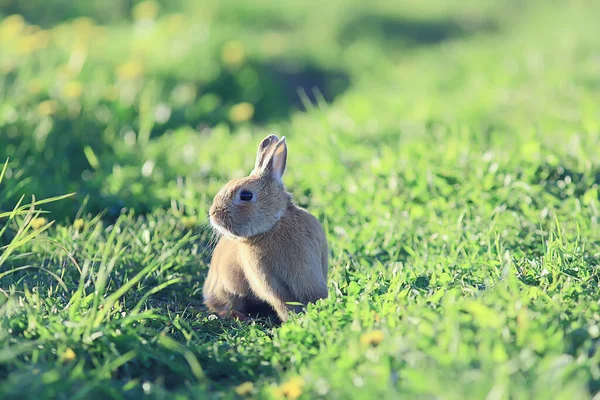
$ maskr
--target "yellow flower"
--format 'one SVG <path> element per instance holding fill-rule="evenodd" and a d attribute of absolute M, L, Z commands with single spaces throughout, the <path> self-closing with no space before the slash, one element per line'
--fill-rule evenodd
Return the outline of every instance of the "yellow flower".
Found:
<path fill-rule="evenodd" d="M 157 16 L 159 9 L 159 5 L 157 2 L 150 0 L 144 1 L 139 3 L 134 7 L 133 12 L 133 16 L 134 20 L 153 20 Z"/>
<path fill-rule="evenodd" d="M 42 227 L 48 222 L 46 218 L 40 217 L 38 217 L 31 220 L 30 225 L 34 230 L 40 229 Z"/>
<path fill-rule="evenodd" d="M 297 377 L 293 377 L 286 382 L 279 386 L 277 393 L 280 397 L 284 397 L 288 399 L 293 400 L 299 398 L 303 391 L 304 383 L 304 378 L 296 376 Z"/>
<path fill-rule="evenodd" d="M 232 107 L 229 112 L 229 119 L 234 122 L 243 122 L 251 119 L 254 114 L 254 109 L 253 105 L 247 102 L 244 102 L 237 104 Z"/>
<path fill-rule="evenodd" d="M 194 216 L 183 216 L 181 219 L 182 224 L 187 228 L 189 229 L 194 227 L 197 226 L 198 222 L 196 217 Z"/>
<path fill-rule="evenodd" d="M 52 100 L 47 100 L 40 102 L 37 108 L 37 114 L 43 117 L 49 116 L 55 113 L 57 109 L 57 105 L 56 101 Z"/>
<path fill-rule="evenodd" d="M 84 220 L 80 218 L 74 221 L 73 226 L 76 230 L 80 230 L 84 225 Z"/>
<path fill-rule="evenodd" d="M 236 387 L 235 390 L 236 394 L 240 396 L 245 396 L 249 394 L 253 391 L 254 387 L 253 383 L 251 382 L 244 382 Z"/>
<path fill-rule="evenodd" d="M 141 63 L 137 61 L 132 60 L 125 63 L 119 66 L 116 71 L 116 74 L 119 79 L 125 80 L 129 80 L 137 78 L 143 74 L 143 67 Z"/>
<path fill-rule="evenodd" d="M 234 67 L 240 65 L 244 62 L 245 56 L 244 46 L 241 42 L 237 41 L 230 41 L 223 46 L 222 53 L 222 60 L 226 65 Z"/>
<path fill-rule="evenodd" d="M 11 40 L 17 44 L 16 49 L 17 54 L 26 55 L 47 47 L 50 42 L 50 37 L 48 31 L 42 30 L 35 26 L 28 26 L 20 32 L 20 35 Z"/>
<path fill-rule="evenodd" d="M 63 354 L 62 355 L 62 359 L 66 361 L 70 361 L 76 358 L 76 354 L 71 348 L 67 348 Z"/>
<path fill-rule="evenodd" d="M 6 36 L 10 38 L 19 35 L 23 30 L 25 26 L 25 22 L 24 18 L 20 15 L 16 14 L 17 15 L 12 15 L 5 18 L 0 24 L 0 33 L 2 36 Z"/>
<path fill-rule="evenodd" d="M 68 98 L 75 99 L 79 98 L 82 95 L 83 91 L 83 86 L 81 82 L 75 81 L 71 81 L 64 86 L 63 91 L 63 95 Z"/>
<path fill-rule="evenodd" d="M 17 48 L 17 53 L 24 55 L 32 53 L 44 47 L 47 43 L 44 38 L 37 33 L 26 35 L 20 37 L 18 41 L 19 44 Z"/>
<path fill-rule="evenodd" d="M 379 330 L 373 330 L 373 331 L 363 334 L 360 338 L 361 343 L 365 344 L 376 345 L 380 344 L 383 340 L 384 339 L 384 335 L 383 331 Z"/>

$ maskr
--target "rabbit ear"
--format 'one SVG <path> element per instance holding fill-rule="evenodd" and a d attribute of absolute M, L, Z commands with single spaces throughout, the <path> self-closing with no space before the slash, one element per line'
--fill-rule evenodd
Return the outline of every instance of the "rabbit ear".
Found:
<path fill-rule="evenodd" d="M 254 168 L 253 173 L 256 173 L 262 170 L 263 166 L 271 151 L 273 146 L 278 142 L 279 138 L 276 135 L 272 134 L 264 138 L 258 147 L 256 159 Z"/>
<path fill-rule="evenodd" d="M 281 183 L 282 181 L 282 177 L 285 171 L 287 159 L 287 148 L 286 139 L 284 135 L 277 143 L 267 159 L 264 164 L 263 173 L 267 174 L 271 176 Z"/>

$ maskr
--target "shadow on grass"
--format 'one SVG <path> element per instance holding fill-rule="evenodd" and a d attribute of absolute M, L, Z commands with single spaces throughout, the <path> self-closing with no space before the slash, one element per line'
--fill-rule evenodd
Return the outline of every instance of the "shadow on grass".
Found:
<path fill-rule="evenodd" d="M 338 96 L 346 91 L 350 85 L 350 77 L 345 71 L 321 68 L 315 65 L 303 65 L 288 61 L 261 63 L 255 62 L 233 70 L 223 68 L 218 76 L 211 82 L 194 82 L 196 93 L 209 94 L 215 104 L 211 107 L 206 107 L 199 98 L 196 103 L 186 107 L 172 110 L 169 120 L 162 124 L 155 124 L 150 136 L 157 137 L 172 129 L 187 125 L 200 129 L 222 123 L 229 123 L 229 112 L 232 106 L 241 102 L 249 102 L 253 107 L 252 123 L 265 124 L 288 118 L 292 112 L 305 109 L 303 94 L 310 103 L 315 104 L 319 101 L 331 102 Z M 161 97 L 167 98 L 181 81 L 178 77 L 168 74 L 153 76 L 163 87 Z"/>
<path fill-rule="evenodd" d="M 29 324 L 31 308 L 18 308 L 9 316 L 2 316 L 0 323 L 6 335 L 0 337 L 16 347 L 34 343 L 44 344 L 0 362 L 0 390 L 10 396 L 26 394 L 25 398 L 51 393 L 69 398 L 82 388 L 104 395 L 123 392 L 127 382 L 135 381 L 130 393 L 139 392 L 143 382 L 151 382 L 157 389 L 178 392 L 196 384 L 198 376 L 191 372 L 190 359 L 198 360 L 204 377 L 201 386 L 208 393 L 233 387 L 243 382 L 272 377 L 276 372 L 270 362 L 274 348 L 265 353 L 262 345 L 269 346 L 271 330 L 278 325 L 266 319 L 257 320 L 255 325 L 215 319 L 202 304 L 202 285 L 206 275 L 209 256 L 212 240 L 206 234 L 188 242 L 171 258 L 177 262 L 175 266 L 150 273 L 120 299 L 119 309 L 94 329 L 95 340 L 82 340 L 81 333 L 66 326 L 77 326 L 78 317 L 72 321 L 58 310 L 67 310 L 79 280 L 78 271 L 52 243 L 41 241 L 33 244 L 34 248 L 26 248 L 27 254 L 3 265 L 1 273 L 25 264 L 41 267 L 61 278 L 70 290 L 62 291 L 52 277 L 38 268 L 21 270 L 4 277 L 1 287 L 7 291 L 15 286 L 18 296 L 24 296 L 26 290 L 40 295 L 41 300 L 36 312 L 45 321 L 43 327 Z M 145 244 L 137 240 L 137 232 L 152 228 L 152 222 L 140 217 L 133 225 L 123 227 L 128 245 L 108 280 L 109 293 L 113 293 L 145 267 L 144 249 L 160 255 L 161 249 L 152 247 L 163 242 L 161 238 Z M 121 322 L 149 290 L 165 284 L 175 277 L 181 278 L 181 282 L 166 287 L 146 300 L 142 307 L 151 314 L 135 316 L 134 324 Z M 92 260 L 97 251 L 94 247 L 81 252 L 77 250 L 88 238 L 65 238 L 74 258 L 83 265 L 84 260 Z M 98 366 L 112 364 L 120 355 L 135 354 L 132 359 L 106 373 Z M 76 358 L 72 363 L 61 360 L 61 345 L 73 349 Z M 167 238 L 163 229 L 156 229 L 149 236 Z M 94 289 L 88 281 L 83 298 L 89 298 Z M 184 232 L 171 232 L 170 239 L 174 243 Z M 90 304 L 77 313 L 85 316 L 89 311 Z M 31 379 L 45 384 L 27 385 Z"/>
<path fill-rule="evenodd" d="M 447 18 L 421 20 L 397 16 L 367 14 L 352 21 L 346 25 L 339 38 L 342 43 L 348 44 L 360 39 L 369 38 L 381 39 L 385 43 L 396 45 L 400 44 L 410 47 L 434 45 L 447 40 L 466 36 L 478 32 L 489 32 L 497 29 L 492 21 L 475 21 L 471 23 L 461 23 L 455 20 Z"/>
<path fill-rule="evenodd" d="M 575 197 L 580 198 L 585 195 L 587 191 L 595 185 L 600 185 L 600 167 L 592 167 L 587 171 L 583 171 L 561 164 L 556 164 L 544 163 L 537 168 L 534 176 L 534 180 L 532 183 L 540 185 L 550 194 L 559 199 L 564 199 L 568 197 Z"/>
<path fill-rule="evenodd" d="M 0 128 L 0 161 L 11 159 L 11 176 L 27 176 L 29 181 L 16 191 L 1 205 L 3 209 L 11 209 L 23 193 L 35 194 L 37 198 L 45 198 L 60 194 L 76 192 L 76 196 L 59 203 L 48 205 L 47 209 L 52 212 L 52 217 L 58 220 L 74 216 L 85 198 L 90 197 L 86 211 L 96 214 L 107 209 L 107 217 L 116 218 L 123 209 L 130 209 L 142 214 L 159 207 L 167 207 L 169 202 L 164 195 L 164 187 L 181 176 L 181 166 L 175 166 L 166 153 L 154 159 L 159 175 L 143 176 L 142 171 L 151 150 L 157 144 L 133 145 L 127 141 L 138 128 L 141 113 L 134 107 L 125 107 L 122 103 L 103 100 L 83 108 L 76 114 L 71 115 L 65 110 L 57 110 L 40 147 L 35 125 L 21 119 Z M 181 105 L 168 103 L 169 98 L 182 80 L 171 74 L 152 76 L 160 88 L 150 101 L 167 107 L 169 116 L 166 121 L 154 122 L 150 134 L 152 140 L 179 128 L 193 127 L 200 131 L 224 124 L 233 128 L 230 115 L 233 106 L 240 103 L 251 103 L 253 108 L 251 119 L 254 124 L 268 124 L 287 118 L 292 112 L 302 109 L 305 105 L 299 92 L 305 93 L 307 101 L 314 104 L 322 100 L 329 102 L 349 88 L 350 82 L 348 75 L 339 71 L 330 71 L 311 66 L 298 66 L 268 63 L 243 66 L 243 70 L 235 71 L 223 69 L 218 77 L 210 82 L 194 82 L 195 89 L 200 95 L 189 104 Z M 97 117 L 103 112 L 108 115 L 104 120 Z M 191 166 L 188 173 L 192 174 L 196 171 Z M 42 101 L 47 99 L 42 96 L 35 101 Z"/>

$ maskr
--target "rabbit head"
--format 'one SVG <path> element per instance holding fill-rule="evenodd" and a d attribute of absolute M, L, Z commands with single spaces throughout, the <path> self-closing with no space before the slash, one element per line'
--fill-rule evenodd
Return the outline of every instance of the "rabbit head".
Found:
<path fill-rule="evenodd" d="M 282 177 L 285 171 L 287 156 L 287 146 L 285 137 L 279 138 L 275 135 L 268 135 L 259 145 L 254 169 L 248 177 L 233 180 L 226 184 L 217 194 L 209 211 L 211 224 L 216 230 L 230 238 L 246 238 L 262 234 L 270 230 L 279 220 L 290 203 L 291 199 L 282 182 Z"/>

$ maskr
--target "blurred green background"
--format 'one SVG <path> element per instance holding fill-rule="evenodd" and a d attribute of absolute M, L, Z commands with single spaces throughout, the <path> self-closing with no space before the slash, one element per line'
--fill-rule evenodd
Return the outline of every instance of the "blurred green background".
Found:
<path fill-rule="evenodd" d="M 231 174 L 222 154 L 230 152 L 228 138 L 274 128 L 289 135 L 289 121 L 297 111 L 313 105 L 328 106 L 332 102 L 340 114 L 349 114 L 348 124 L 357 123 L 381 131 L 388 131 L 404 120 L 414 124 L 435 122 L 437 118 L 482 118 L 483 130 L 502 128 L 504 113 L 527 115 L 527 110 L 517 108 L 520 98 L 499 102 L 497 90 L 511 90 L 501 83 L 514 73 L 526 80 L 532 73 L 529 67 L 498 65 L 513 62 L 501 45 L 507 41 L 521 40 L 511 33 L 514 25 L 530 25 L 553 31 L 542 13 L 526 12 L 539 8 L 557 12 L 543 3 L 521 2 L 378 1 L 367 3 L 350 0 L 326 2 L 225 1 L 73 1 L 61 0 L 31 1 L 1 0 L 0 51 L 0 159 L 10 158 L 7 182 L 14 186 L 7 209 L 24 193 L 41 197 L 76 192 L 74 199 L 50 206 L 56 218 L 71 217 L 87 197 L 86 210 L 95 213 L 107 209 L 114 218 L 124 207 L 143 212 L 175 202 L 192 210 L 204 211 L 194 193 L 201 192 L 217 178 Z M 470 41 L 485 54 L 451 54 L 455 42 Z M 526 90 L 539 90 L 533 81 Z M 368 128 L 355 136 L 368 136 Z M 492 58 L 484 53 L 490 45 Z M 536 49 L 540 58 L 546 49 Z M 307 124 L 305 135 L 312 134 Z"/>

